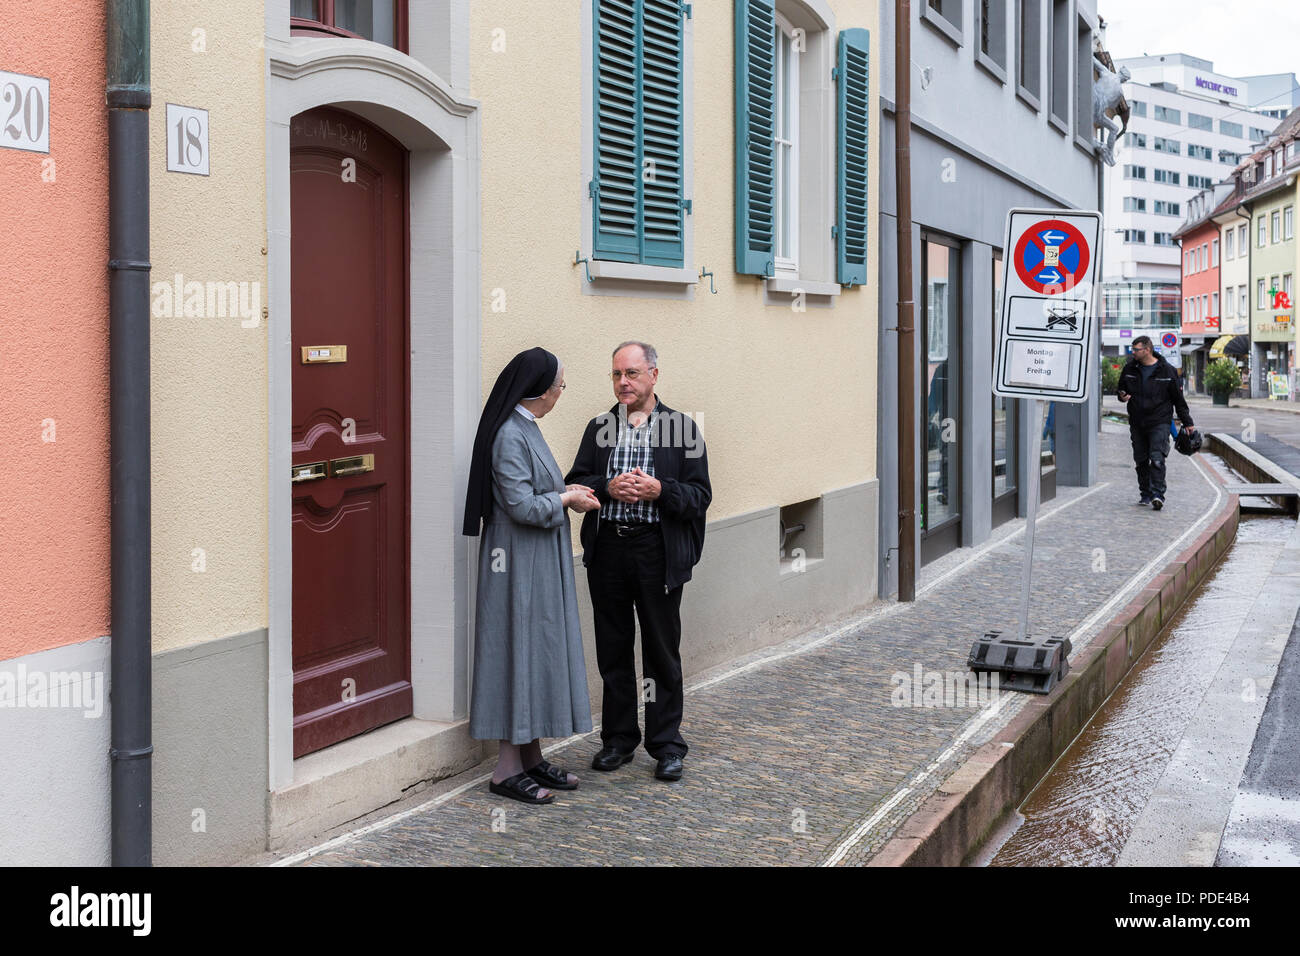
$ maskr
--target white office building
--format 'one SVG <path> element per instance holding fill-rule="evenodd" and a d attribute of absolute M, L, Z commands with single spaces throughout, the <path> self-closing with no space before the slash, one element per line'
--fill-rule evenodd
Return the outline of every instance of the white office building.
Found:
<path fill-rule="evenodd" d="M 1106 170 L 1104 189 L 1105 235 L 1102 264 L 1104 303 L 1102 337 L 1104 353 L 1124 352 L 1132 336 L 1153 330 L 1178 329 L 1181 321 L 1181 257 L 1173 235 L 1188 216 L 1187 203 L 1200 192 L 1229 176 L 1235 165 L 1276 127 L 1278 119 L 1265 113 L 1290 102 L 1295 75 L 1259 76 L 1265 96 L 1255 97 L 1246 79 L 1215 74 L 1212 62 L 1183 54 L 1169 54 L 1115 60 L 1116 70 L 1126 66 L 1132 76 L 1124 89 L 1132 112 L 1127 131 L 1116 148 L 1117 165 Z"/>

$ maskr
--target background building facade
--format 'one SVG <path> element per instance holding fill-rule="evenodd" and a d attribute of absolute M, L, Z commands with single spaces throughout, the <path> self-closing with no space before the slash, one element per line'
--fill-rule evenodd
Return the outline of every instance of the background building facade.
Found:
<path fill-rule="evenodd" d="M 992 397 L 991 384 L 1006 213 L 1013 207 L 1095 209 L 1099 205 L 1097 160 L 1094 154 L 1091 105 L 1094 43 L 1099 27 L 1094 3 L 1062 0 L 988 3 L 934 3 L 913 5 L 911 131 L 914 299 L 916 306 L 918 449 L 916 500 L 923 509 L 918 546 L 921 561 L 986 540 L 996 524 L 1026 513 L 1029 467 L 1042 469 L 1044 498 L 1053 494 L 1056 482 L 1088 484 L 1095 468 L 1095 407 L 1053 405 L 1045 428 L 1040 462 L 1028 461 L 1028 403 Z M 897 304 L 893 63 L 888 56 L 882 70 L 880 234 L 881 238 L 880 309 L 886 315 Z M 898 442 L 894 429 L 881 429 L 878 453 L 881 466 L 880 593 L 897 591 Z M 879 421 L 897 421 L 897 336 L 882 328 L 880 339 Z M 892 16 L 882 18 L 882 48 L 893 49 Z"/>

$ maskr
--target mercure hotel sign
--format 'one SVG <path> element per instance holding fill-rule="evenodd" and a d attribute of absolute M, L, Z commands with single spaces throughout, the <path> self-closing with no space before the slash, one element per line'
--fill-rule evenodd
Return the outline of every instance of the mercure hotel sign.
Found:
<path fill-rule="evenodd" d="M 1220 83 L 1216 81 L 1207 79 L 1199 75 L 1194 75 L 1194 85 L 1198 88 L 1224 94 L 1228 96 L 1235 97 L 1239 95 L 1237 87 Z"/>

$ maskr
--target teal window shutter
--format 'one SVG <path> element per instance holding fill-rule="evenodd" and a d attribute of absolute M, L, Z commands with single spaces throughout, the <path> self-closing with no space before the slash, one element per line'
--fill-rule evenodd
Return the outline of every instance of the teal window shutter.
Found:
<path fill-rule="evenodd" d="M 868 189 L 869 71 L 869 30 L 850 29 L 840 32 L 837 61 L 838 98 L 837 198 L 836 232 L 837 254 L 837 281 L 844 285 L 864 285 L 867 279 Z"/>
<path fill-rule="evenodd" d="M 775 160 L 776 64 L 774 0 L 735 0 L 735 29 L 736 142 L 735 147 L 736 269 L 739 274 L 774 275 L 775 209 Z"/>
<path fill-rule="evenodd" d="M 594 198 L 594 256 L 601 259 L 680 267 L 684 264 L 685 207 L 684 184 L 684 9 L 678 0 L 593 0 L 595 46 L 595 179 L 590 188 Z"/>

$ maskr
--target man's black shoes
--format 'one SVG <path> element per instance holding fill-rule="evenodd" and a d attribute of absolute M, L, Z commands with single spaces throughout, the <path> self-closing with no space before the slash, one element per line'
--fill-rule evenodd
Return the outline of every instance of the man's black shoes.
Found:
<path fill-rule="evenodd" d="M 1158 497 L 1153 497 L 1151 504 L 1153 510 L 1158 511 L 1162 509 L 1164 503 L 1162 498 Z"/>
<path fill-rule="evenodd" d="M 658 759 L 655 774 L 656 779 L 671 781 L 680 780 L 683 774 L 683 759 L 681 755 L 671 754 Z"/>
<path fill-rule="evenodd" d="M 1141 506 L 1150 505 L 1152 501 L 1151 495 L 1143 494 L 1140 498 L 1137 504 Z"/>
<path fill-rule="evenodd" d="M 625 752 L 609 746 L 605 746 L 594 757 L 591 765 L 594 770 L 603 771 L 612 771 L 617 769 L 632 760 L 635 752 L 629 751 Z"/>

